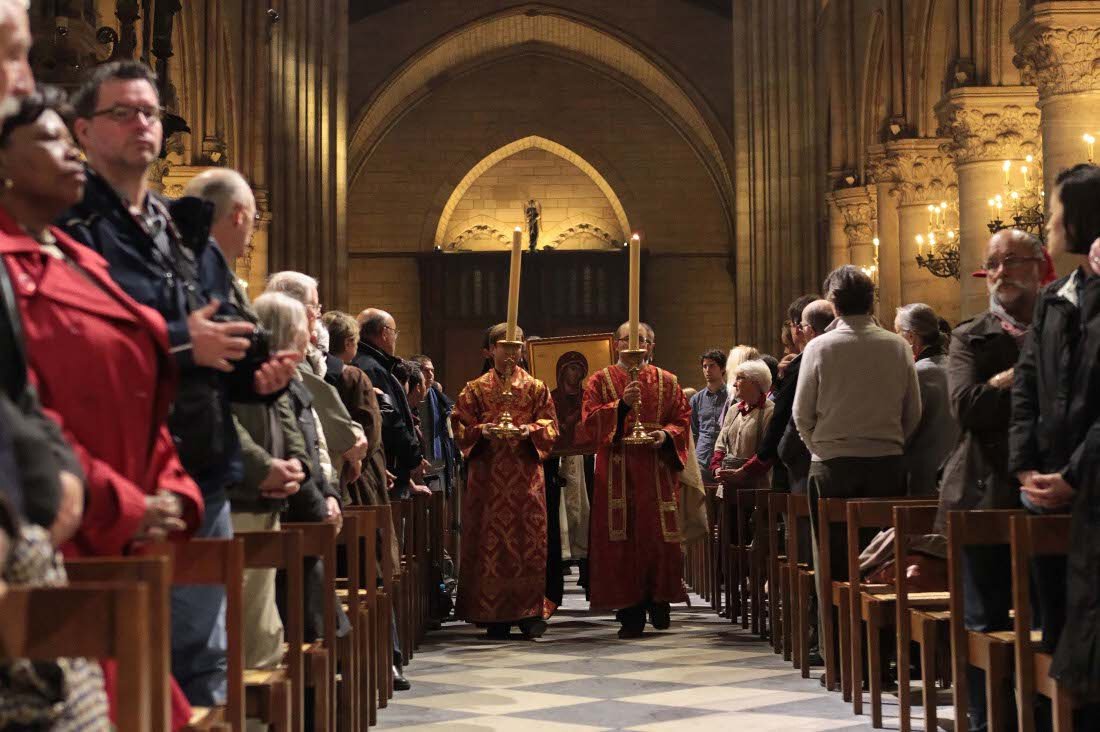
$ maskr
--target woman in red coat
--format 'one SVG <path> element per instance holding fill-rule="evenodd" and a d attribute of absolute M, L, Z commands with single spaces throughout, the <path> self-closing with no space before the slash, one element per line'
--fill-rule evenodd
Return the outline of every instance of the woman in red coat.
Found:
<path fill-rule="evenodd" d="M 0 127 L 0 255 L 8 269 L 22 317 L 29 372 L 47 414 L 58 422 L 77 454 L 86 476 L 84 515 L 76 535 L 61 548 L 67 556 L 114 555 L 132 552 L 142 541 L 192 532 L 201 524 L 203 505 L 200 490 L 182 468 L 165 420 L 175 390 L 165 323 L 157 312 L 134 302 L 110 279 L 104 259 L 73 241 L 49 223 L 83 196 L 84 170 L 63 119 L 60 93 L 45 88 L 21 101 L 19 110 Z M 187 721 L 190 711 L 185 698 L 174 688 L 173 728 Z"/>

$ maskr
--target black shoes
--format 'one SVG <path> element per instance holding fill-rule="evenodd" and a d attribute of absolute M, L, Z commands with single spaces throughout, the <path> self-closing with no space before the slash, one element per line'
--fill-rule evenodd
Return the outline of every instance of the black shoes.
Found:
<path fill-rule="evenodd" d="M 640 626 L 636 625 L 629 625 L 623 624 L 618 633 L 618 638 L 623 640 L 641 638 L 644 631 L 644 625 Z"/>
<path fill-rule="evenodd" d="M 670 626 L 670 605 L 667 603 L 655 603 L 648 609 L 650 623 L 655 630 L 667 630 Z"/>
<path fill-rule="evenodd" d="M 393 686 L 395 691 L 406 691 L 411 689 L 411 684 L 404 676 L 400 666 L 394 665 L 392 670 L 393 674 Z"/>
<path fill-rule="evenodd" d="M 490 640 L 502 641 L 503 640 L 508 640 L 510 635 L 510 626 L 503 624 L 494 624 L 489 625 L 486 632 L 486 637 Z"/>
<path fill-rule="evenodd" d="M 534 618 L 521 621 L 518 625 L 525 638 L 530 639 L 536 639 L 541 637 L 547 629 L 547 623 L 540 618 Z"/>

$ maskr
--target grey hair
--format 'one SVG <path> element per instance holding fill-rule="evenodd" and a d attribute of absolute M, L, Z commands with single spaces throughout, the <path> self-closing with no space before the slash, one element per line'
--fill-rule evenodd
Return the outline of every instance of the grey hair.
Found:
<path fill-rule="evenodd" d="M 305 305 L 310 290 L 318 288 L 318 281 L 310 276 L 294 271 L 280 271 L 270 276 L 267 283 L 266 292 L 275 292 L 282 293 Z"/>
<path fill-rule="evenodd" d="M 271 351 L 294 349 L 299 334 L 307 329 L 306 311 L 302 303 L 295 299 L 279 292 L 264 292 L 252 304 L 262 324 L 271 334 Z"/>
<path fill-rule="evenodd" d="M 1042 243 L 1038 237 L 1024 230 L 1017 228 L 1011 227 L 998 231 L 993 237 L 1002 236 L 1012 243 L 1028 245 L 1032 251 L 1032 255 L 1039 258 L 1043 258 L 1043 248 Z"/>
<path fill-rule="evenodd" d="M 771 370 L 765 362 L 757 358 L 744 361 L 737 366 L 734 371 L 734 376 L 742 376 L 746 377 L 759 387 L 761 391 L 766 394 L 771 389 L 772 379 Z"/>
<path fill-rule="evenodd" d="M 218 221 L 232 212 L 235 205 L 245 205 L 252 193 L 248 183 L 240 173 L 228 168 L 216 168 L 204 171 L 189 181 L 184 189 L 184 195 L 196 197 L 214 204 L 214 220 Z"/>
<path fill-rule="evenodd" d="M 896 308 L 896 324 L 897 328 L 914 334 L 920 338 L 922 343 L 929 346 L 940 344 L 943 338 L 943 334 L 939 326 L 939 318 L 933 308 L 924 303 L 913 303 Z"/>

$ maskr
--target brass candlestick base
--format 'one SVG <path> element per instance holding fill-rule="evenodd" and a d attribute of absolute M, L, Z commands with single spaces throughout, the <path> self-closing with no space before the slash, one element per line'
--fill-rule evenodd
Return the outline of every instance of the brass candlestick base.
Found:
<path fill-rule="evenodd" d="M 512 341 L 500 340 L 495 344 L 505 348 L 507 352 L 506 373 L 502 378 L 504 385 L 504 390 L 501 395 L 506 404 L 510 404 L 514 398 L 511 388 L 513 374 L 523 345 L 523 341 Z M 488 428 L 488 433 L 493 437 L 499 439 L 513 439 L 519 437 L 522 433 L 522 429 L 514 424 L 510 409 L 505 408 L 500 415 L 498 423 Z"/>
<path fill-rule="evenodd" d="M 653 444 L 654 440 L 646 431 L 640 416 L 641 399 L 634 406 L 635 422 L 630 433 L 623 438 L 623 444 L 633 446 L 648 446 Z M 646 349 L 628 349 L 619 351 L 619 357 L 629 369 L 631 381 L 636 381 L 639 373 L 644 364 Z"/>

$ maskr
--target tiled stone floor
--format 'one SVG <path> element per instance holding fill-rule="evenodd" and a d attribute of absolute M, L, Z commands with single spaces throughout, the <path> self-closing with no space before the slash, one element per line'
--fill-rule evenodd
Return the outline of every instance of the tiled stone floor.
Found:
<path fill-rule="evenodd" d="M 838 694 L 829 694 L 817 683 L 818 669 L 806 680 L 765 643 L 714 615 L 695 598 L 695 608 L 673 607 L 673 628 L 663 633 L 650 630 L 639 640 L 621 641 L 616 638 L 617 623 L 608 615 L 589 615 L 583 593 L 567 578 L 567 598 L 543 638 L 533 641 L 490 642 L 476 626 L 452 622 L 430 635 L 405 672 L 414 689 L 399 693 L 379 715 L 382 730 L 470 732 L 585 732 L 601 730 L 628 730 L 642 732 L 744 731 L 871 730 L 869 716 L 856 718 Z M 884 707 L 886 729 L 897 729 L 897 698 L 887 695 Z M 915 730 L 923 728 L 919 707 L 913 708 Z"/>

